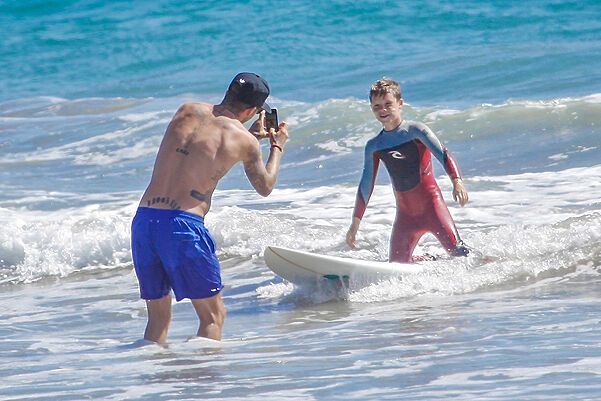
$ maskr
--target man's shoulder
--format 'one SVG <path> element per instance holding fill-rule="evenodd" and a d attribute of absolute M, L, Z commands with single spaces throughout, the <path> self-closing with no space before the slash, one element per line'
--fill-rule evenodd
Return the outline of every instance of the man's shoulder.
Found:
<path fill-rule="evenodd" d="M 225 116 L 218 116 L 213 118 L 213 126 L 217 128 L 218 130 L 231 136 L 237 139 L 241 139 L 243 138 L 247 140 L 253 139 L 256 141 L 254 137 L 245 127 L 239 120 Z"/>
<path fill-rule="evenodd" d="M 220 129 L 230 131 L 240 132 L 242 133 L 246 131 L 242 123 L 237 119 L 224 116 L 217 116 L 213 115 L 213 105 L 207 103 L 195 102 L 189 102 L 181 105 L 175 115 L 183 118 L 195 120 L 198 123 L 205 125 L 213 125 Z"/>
<path fill-rule="evenodd" d="M 171 120 L 187 124 L 193 123 L 193 124 L 198 122 L 210 114 L 210 110 L 206 108 L 205 104 L 199 103 L 182 103 L 179 107 Z"/>
<path fill-rule="evenodd" d="M 176 114 L 183 115 L 189 115 L 195 116 L 193 115 L 200 116 L 210 114 L 212 111 L 212 105 L 206 103 L 196 102 L 187 102 L 180 105 L 178 109 Z"/>

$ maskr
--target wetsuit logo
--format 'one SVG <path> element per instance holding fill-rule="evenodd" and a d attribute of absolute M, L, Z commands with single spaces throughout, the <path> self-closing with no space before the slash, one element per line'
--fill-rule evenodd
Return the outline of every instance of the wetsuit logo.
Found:
<path fill-rule="evenodd" d="M 404 159 L 407 157 L 401 153 L 402 152 L 396 151 L 390 151 L 389 153 L 393 158 L 398 159 Z"/>

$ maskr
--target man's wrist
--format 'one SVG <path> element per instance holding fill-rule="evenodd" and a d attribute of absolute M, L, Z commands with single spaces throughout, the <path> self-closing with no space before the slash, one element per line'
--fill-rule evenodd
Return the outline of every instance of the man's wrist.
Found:
<path fill-rule="evenodd" d="M 275 144 L 272 143 L 271 145 L 271 149 L 277 148 L 275 149 L 277 149 L 281 152 L 283 152 L 283 148 L 279 145 Z"/>

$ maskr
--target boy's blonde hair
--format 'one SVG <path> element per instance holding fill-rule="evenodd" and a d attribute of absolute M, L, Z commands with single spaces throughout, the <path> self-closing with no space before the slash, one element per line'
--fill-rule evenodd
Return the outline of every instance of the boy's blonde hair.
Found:
<path fill-rule="evenodd" d="M 383 96 L 389 93 L 393 95 L 397 100 L 401 100 L 401 91 L 400 86 L 398 82 L 392 79 L 384 77 L 374 83 L 371 87 L 369 95 L 370 103 L 374 95 L 375 96 Z"/>

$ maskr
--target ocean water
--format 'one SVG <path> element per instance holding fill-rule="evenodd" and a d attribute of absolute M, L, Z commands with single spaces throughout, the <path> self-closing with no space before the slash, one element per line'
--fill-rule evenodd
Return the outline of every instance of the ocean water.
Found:
<path fill-rule="evenodd" d="M 601 8 L 599 1 L 492 1 L 324 2 L 211 1 L 183 4 L 176 2 L 0 1 L 0 69 L 0 361 L 0 400 L 540 400 L 599 400 L 601 395 Z M 253 70 L 270 80 L 273 103 L 291 130 L 277 187 L 267 199 L 256 195 L 238 166 L 219 185 L 206 223 L 218 242 L 228 312 L 221 345 L 190 337 L 197 331 L 197 320 L 189 301 L 176 303 L 167 348 L 141 343 L 146 318 L 145 303 L 140 300 L 130 253 L 130 222 L 151 173 L 155 154 L 169 120 L 181 102 L 219 101 L 234 73 Z M 418 274 L 336 289 L 324 285 L 308 288 L 295 286 L 274 275 L 264 264 L 263 249 L 270 244 L 359 259 L 386 260 L 394 207 L 388 176 L 382 169 L 358 236 L 359 250 L 349 250 L 344 243 L 362 163 L 362 147 L 379 129 L 365 97 L 370 84 L 384 75 L 400 80 L 406 102 L 404 117 L 426 122 L 457 157 L 472 201 L 463 209 L 452 201 L 450 181 L 435 161 L 435 172 L 463 240 L 493 260 L 487 264 L 476 258 L 449 259 L 432 236 L 425 236 L 415 252 L 442 255 Z"/>

